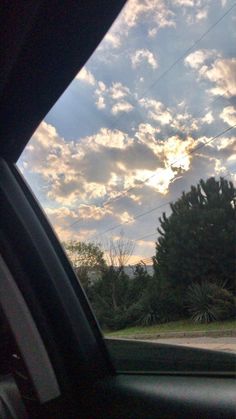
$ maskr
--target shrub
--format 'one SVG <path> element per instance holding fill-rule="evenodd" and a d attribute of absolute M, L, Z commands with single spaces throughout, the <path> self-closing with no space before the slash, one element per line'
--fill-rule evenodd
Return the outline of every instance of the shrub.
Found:
<path fill-rule="evenodd" d="M 141 301 L 142 307 L 142 311 L 140 319 L 140 323 L 143 325 L 150 325 L 160 323 L 165 323 L 180 318 L 183 314 L 183 304 L 175 290 L 169 287 L 160 287 L 159 284 L 152 283 L 152 285 L 145 292 Z"/>
<path fill-rule="evenodd" d="M 211 282 L 207 281 L 203 281 L 200 283 L 195 283 L 188 287 L 186 295 L 186 306 L 189 313 L 191 317 L 195 322 L 200 323 L 208 323 L 219 320 L 224 320 L 231 317 L 235 316 L 235 299 L 231 292 L 223 287 Z"/>

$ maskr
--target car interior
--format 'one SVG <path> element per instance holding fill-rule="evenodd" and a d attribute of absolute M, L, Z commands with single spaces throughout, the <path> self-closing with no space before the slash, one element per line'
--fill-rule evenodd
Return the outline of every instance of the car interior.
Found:
<path fill-rule="evenodd" d="M 36 128 L 95 50 L 125 4 L 124 0 L 98 1 L 67 0 L 67 2 L 39 0 L 20 2 L 10 0 L 1 2 L 0 52 L 1 60 L 0 100 L 0 419 L 41 418 L 45 419 L 60 418 L 205 418 L 234 418 L 236 414 L 236 358 L 234 354 L 218 352 L 214 355 L 209 351 L 199 351 L 199 363 L 190 362 L 191 350 L 173 347 L 167 363 L 165 345 L 155 349 L 152 344 L 142 343 L 143 359 L 135 358 L 132 364 L 128 364 L 122 354 L 122 343 L 114 340 L 105 342 L 89 303 L 65 253 L 37 200 L 17 168 L 16 162 Z M 119 362 L 114 361 L 113 356 L 118 350 L 121 354 Z M 130 352 L 135 351 L 136 342 L 130 342 Z M 159 351 L 159 358 L 155 356 L 155 351 Z M 160 357 L 164 366 L 160 368 Z M 180 357 L 185 365 L 179 364 Z"/>

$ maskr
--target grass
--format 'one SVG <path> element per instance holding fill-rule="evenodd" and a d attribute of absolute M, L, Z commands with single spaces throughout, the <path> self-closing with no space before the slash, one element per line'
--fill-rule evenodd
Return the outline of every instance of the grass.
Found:
<path fill-rule="evenodd" d="M 219 322 L 215 322 L 207 324 L 200 324 L 194 323 L 190 320 L 178 320 L 180 321 L 171 322 L 163 324 L 158 324 L 156 325 L 143 327 L 139 326 L 132 327 L 117 331 L 113 332 L 104 332 L 104 335 L 108 337 L 120 337 L 118 336 L 127 337 L 132 337 L 132 335 L 150 334 L 150 335 L 162 332 L 171 332 L 204 331 L 217 330 L 236 329 L 236 320 L 230 320 Z"/>

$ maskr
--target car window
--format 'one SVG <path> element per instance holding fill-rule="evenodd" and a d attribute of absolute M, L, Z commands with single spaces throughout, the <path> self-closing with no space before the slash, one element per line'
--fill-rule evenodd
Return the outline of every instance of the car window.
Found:
<path fill-rule="evenodd" d="M 129 369 L 119 361 L 130 354 L 139 352 L 139 366 L 146 355 L 146 340 L 162 349 L 164 364 L 166 345 L 174 347 L 184 363 L 180 364 L 172 358 L 171 369 L 187 369 L 198 368 L 198 361 L 203 355 L 199 349 L 215 351 L 215 359 L 223 352 L 236 353 L 235 221 L 236 209 L 236 81 L 235 2 L 228 0 L 172 0 L 167 2 L 160 0 L 130 0 L 94 53 L 36 130 L 17 163 L 20 170 L 38 198 L 67 253 L 90 302 L 119 369 Z M 186 352 L 186 348 L 197 348 L 192 356 L 193 351 Z M 220 369 L 224 369 L 224 364 L 219 361 Z"/>

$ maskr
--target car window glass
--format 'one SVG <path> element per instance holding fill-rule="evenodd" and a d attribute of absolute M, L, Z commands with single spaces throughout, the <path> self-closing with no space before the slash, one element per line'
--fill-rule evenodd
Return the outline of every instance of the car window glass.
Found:
<path fill-rule="evenodd" d="M 160 0 L 130 0 L 92 56 L 39 126 L 18 161 L 18 166 L 39 200 L 73 264 L 76 273 L 89 299 L 105 336 L 110 339 L 118 338 L 145 341 L 182 347 L 236 353 L 235 317 L 236 311 L 235 263 L 236 163 L 236 49 L 235 34 L 236 11 L 235 2 L 228 0 L 172 0 L 167 2 Z M 117 342 L 113 343 L 117 359 L 122 351 Z M 182 368 L 191 367 L 190 357 Z M 181 351 L 181 358 L 188 356 Z M 198 360 L 202 352 L 196 352 Z"/>

